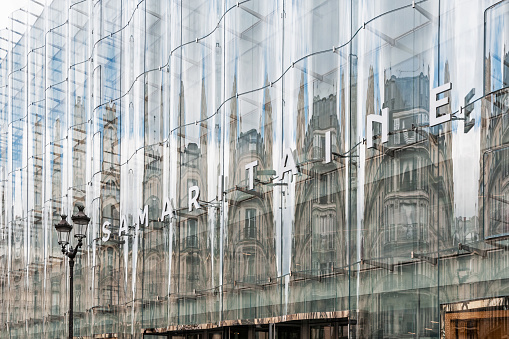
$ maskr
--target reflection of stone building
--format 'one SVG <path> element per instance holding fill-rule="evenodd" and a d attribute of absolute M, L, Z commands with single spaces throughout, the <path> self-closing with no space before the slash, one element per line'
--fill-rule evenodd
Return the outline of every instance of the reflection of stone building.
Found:
<path fill-rule="evenodd" d="M 72 151 L 73 158 L 72 163 L 73 174 L 72 179 L 72 187 L 76 189 L 73 192 L 73 200 L 77 203 L 85 204 L 86 176 L 86 160 L 85 156 L 86 152 L 86 128 L 87 124 L 85 108 L 81 97 L 77 96 L 75 106 L 74 104 L 73 121 L 73 127 L 72 132 L 73 136 Z"/>
<path fill-rule="evenodd" d="M 48 281 L 46 282 L 44 318 L 45 323 L 44 328 L 54 333 L 59 327 L 64 318 L 62 314 L 64 313 L 65 298 L 60 297 L 65 294 L 65 276 L 59 272 L 65 271 L 65 263 L 62 257 L 51 260 L 48 269 Z M 62 209 L 62 173 L 63 151 L 63 143 L 61 131 L 61 122 L 59 117 L 54 121 L 53 130 L 53 141 L 50 148 L 50 163 L 51 169 L 50 173 L 51 183 L 49 194 L 50 200 L 49 204 L 51 216 L 50 220 L 52 225 L 56 224 L 61 219 Z M 60 253 L 60 246 L 57 242 L 57 235 L 51 232 L 52 242 L 51 244 L 53 253 Z"/>
<path fill-rule="evenodd" d="M 478 241 L 480 233 L 479 220 L 478 216 L 468 217 L 470 218 L 460 216 L 454 219 L 454 227 L 453 242 L 455 246 L 460 243 L 472 243 Z"/>
<path fill-rule="evenodd" d="M 119 266 L 120 258 L 118 230 L 120 225 L 120 164 L 119 123 L 115 104 L 108 104 L 103 111 L 103 119 L 101 181 L 101 193 L 100 208 L 101 212 L 100 227 L 106 222 L 110 222 L 111 240 L 101 245 L 97 259 L 99 269 L 95 271 L 96 275 L 96 284 L 94 300 L 92 311 L 95 316 L 95 325 L 96 331 L 101 332 L 113 318 L 111 314 L 121 302 L 120 286 L 122 270 Z"/>
<path fill-rule="evenodd" d="M 224 274 L 225 284 L 242 288 L 249 284 L 260 285 L 268 282 L 270 277 L 276 277 L 276 266 L 274 240 L 273 189 L 267 183 L 270 177 L 259 171 L 273 170 L 273 128 L 272 101 L 269 89 L 265 89 L 259 117 L 259 131 L 253 128 L 245 132 L 241 132 L 242 126 L 238 104 L 238 100 L 232 100 L 230 105 L 229 150 L 229 165 L 227 177 L 226 198 L 228 202 L 228 221 L 225 249 Z M 229 297 L 227 301 L 228 305 L 227 309 L 236 312 L 239 307 L 243 318 L 259 318 L 271 313 L 274 302 L 270 300 L 270 292 L 266 291 L 261 293 L 250 288 L 244 288 L 237 298 Z M 257 165 L 254 170 L 255 183 L 252 192 L 248 186 L 248 173 L 245 169 L 246 165 L 257 160 Z M 233 85 L 232 94 L 237 92 L 235 77 Z M 251 307 L 255 299 L 257 307 Z"/>
<path fill-rule="evenodd" d="M 43 165 L 44 141 L 43 120 L 39 119 L 34 125 L 34 139 L 33 150 L 34 154 L 33 169 L 33 209 L 34 207 L 33 216 L 33 224 L 34 226 L 32 231 L 34 242 L 33 250 L 34 249 L 32 258 L 35 263 L 39 263 L 43 261 L 43 250 L 41 245 L 43 241 L 43 229 L 42 225 L 43 213 Z"/>
<path fill-rule="evenodd" d="M 171 257 L 173 270 L 176 274 L 172 276 L 170 290 L 174 297 L 173 302 L 177 303 L 181 310 L 180 313 L 188 323 L 197 322 L 199 317 L 206 313 L 206 306 L 202 303 L 203 299 L 197 299 L 194 295 L 202 293 L 210 287 L 212 282 L 210 249 L 209 224 L 209 215 L 210 207 L 207 201 L 209 196 L 207 187 L 208 169 L 207 161 L 208 135 L 208 122 L 204 121 L 196 125 L 189 126 L 186 135 L 197 136 L 197 143 L 182 138 L 183 145 L 180 150 L 180 184 L 179 201 L 175 204 L 177 209 L 177 238 L 175 254 Z M 198 186 L 200 193 L 198 200 L 201 208 L 188 212 L 189 187 Z M 207 113 L 207 102 L 205 84 L 202 81 L 201 92 L 200 119 L 205 120 Z M 182 83 L 179 106 L 180 118 L 184 120 L 185 115 L 184 108 L 184 88 Z"/>
<path fill-rule="evenodd" d="M 346 265 L 347 261 L 345 231 L 345 212 L 346 208 L 344 198 L 345 184 L 344 180 L 346 168 L 344 158 L 333 157 L 333 161 L 327 164 L 323 164 L 325 157 L 325 136 L 327 132 L 331 132 L 332 152 L 337 154 L 344 152 L 344 136 L 341 132 L 340 124 L 344 122 L 344 104 L 341 112 L 337 113 L 337 97 L 334 93 L 322 98 L 315 95 L 312 105 L 312 115 L 306 120 L 307 112 L 310 108 L 305 105 L 305 92 L 304 77 L 302 76 L 297 105 L 297 133 L 296 137 L 299 167 L 303 175 L 297 178 L 296 189 L 296 204 L 292 270 L 297 271 L 303 271 L 316 276 L 333 273 L 333 269 Z"/>
<path fill-rule="evenodd" d="M 433 128 L 425 127 L 429 120 L 430 82 L 428 76 L 422 73 L 418 76 L 401 78 L 393 76 L 384 80 L 384 107 L 389 108 L 389 141 L 384 145 L 380 145 L 380 138 L 374 141 L 375 149 L 366 151 L 364 198 L 364 228 L 361 253 L 365 269 L 376 268 L 369 273 L 380 278 L 373 287 L 373 295 L 365 295 L 363 308 L 370 311 L 369 320 L 371 324 L 367 329 L 371 336 L 382 336 L 386 333 L 399 333 L 406 334 L 412 331 L 416 323 L 430 323 L 432 319 L 431 311 L 413 315 L 404 310 L 416 301 L 405 296 L 399 291 L 381 294 L 391 279 L 379 268 L 389 268 L 391 264 L 409 260 L 412 251 L 433 256 L 432 252 L 450 248 L 454 245 L 453 228 L 453 186 L 451 122 Z M 373 70 L 370 68 L 366 106 L 366 116 L 375 113 L 374 78 Z M 423 303 L 431 305 L 436 297 L 433 291 L 423 291 L 419 298 Z M 448 63 L 446 62 L 444 83 L 449 81 Z M 423 273 L 422 279 L 427 280 L 427 274 Z M 377 125 L 375 129 L 379 135 L 380 129 Z M 450 105 L 447 113 L 451 113 Z"/>
<path fill-rule="evenodd" d="M 35 333 L 39 333 L 42 331 L 43 311 L 43 300 L 41 296 L 43 295 L 43 275 L 42 271 L 44 256 L 43 208 L 43 164 L 44 142 L 43 120 L 38 116 L 33 128 L 33 164 L 32 168 L 33 172 L 32 178 L 33 190 L 33 194 L 31 218 L 32 226 L 30 230 L 31 246 L 30 266 L 29 273 L 30 284 L 29 289 L 33 296 L 30 305 L 28 306 L 29 318 L 34 327 Z"/>
<path fill-rule="evenodd" d="M 74 109 L 72 113 L 72 130 L 69 132 L 72 137 L 71 148 L 72 146 L 72 177 L 69 178 L 71 186 L 74 189 L 67 194 L 72 194 L 74 208 L 78 204 L 86 205 L 85 199 L 86 187 L 86 153 L 87 123 L 85 107 L 82 98 L 78 96 L 74 105 Z M 74 294 L 77 301 L 80 301 L 75 308 L 75 322 L 81 325 L 85 323 L 85 302 L 81 303 L 85 298 L 87 291 L 85 287 L 86 285 L 85 275 L 83 269 L 86 265 L 86 256 L 78 255 L 76 258 L 74 270 Z M 70 218 L 68 216 L 68 222 L 71 222 Z M 71 210 L 70 214 L 75 212 Z"/>
<path fill-rule="evenodd" d="M 162 146 L 158 143 L 164 139 L 162 88 L 148 81 L 145 85 L 144 118 L 144 161 L 143 184 L 143 206 L 148 205 L 148 218 L 149 224 L 142 227 L 141 247 L 138 247 L 138 259 L 136 284 L 137 298 L 144 298 L 150 306 L 153 322 L 162 317 L 165 310 L 157 300 L 168 293 L 167 286 L 164 282 L 167 278 L 167 259 L 163 234 L 163 225 L 160 221 L 161 214 L 162 180 Z M 143 310 L 144 306 L 140 311 L 143 320 Z"/>
<path fill-rule="evenodd" d="M 480 201 L 480 215 L 484 214 L 484 236 L 489 237 L 509 236 L 509 150 L 507 146 L 509 142 L 509 90 L 506 88 L 486 97 L 481 104 L 481 149 L 482 155 L 480 161 L 481 173 L 485 173 L 481 178 L 481 184 L 484 194 Z M 491 56 L 485 60 L 485 93 L 492 91 Z M 501 76 L 502 83 L 501 88 L 509 86 L 509 52 L 503 56 L 504 64 Z"/>
<path fill-rule="evenodd" d="M 442 249 L 452 246 L 451 226 L 453 209 L 452 150 L 450 124 L 445 124 L 431 129 L 422 127 L 428 123 L 430 82 L 428 76 L 421 74 L 415 77 L 399 78 L 393 76 L 389 79 L 385 79 L 384 105 L 389 108 L 389 142 L 383 146 L 378 145 L 375 149 L 367 152 L 365 183 L 364 223 L 366 228 L 362 254 L 364 259 L 389 258 L 396 256 L 409 257 L 411 251 L 428 253 L 438 250 L 437 243 Z M 367 109 L 366 115 L 374 113 L 374 83 L 373 69 L 370 73 L 366 105 Z M 446 63 L 446 79 L 448 76 L 448 67 Z"/>

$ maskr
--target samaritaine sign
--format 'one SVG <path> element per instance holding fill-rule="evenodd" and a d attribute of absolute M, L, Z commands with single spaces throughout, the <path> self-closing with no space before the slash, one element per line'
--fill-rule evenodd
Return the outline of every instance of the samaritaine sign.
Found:
<path fill-rule="evenodd" d="M 452 83 L 447 83 L 431 90 L 430 97 L 429 124 L 429 128 L 451 120 L 451 114 L 437 115 L 437 109 L 441 107 L 449 104 L 449 99 L 446 95 L 443 99 L 437 99 L 437 95 L 443 93 L 452 89 Z M 382 129 L 381 138 L 382 143 L 388 142 L 389 130 L 389 108 L 383 108 L 381 115 L 372 114 L 367 116 L 367 128 L 366 136 L 367 148 L 374 148 L 373 141 L 373 127 L 374 123 L 380 124 Z M 292 150 L 288 148 L 284 150 L 280 169 L 276 177 L 283 180 L 286 173 L 291 172 L 292 176 L 298 173 L 298 168 Z M 188 197 L 188 211 L 191 212 L 196 209 L 202 208 L 199 202 L 200 191 L 199 186 L 193 186 L 189 188 Z M 332 144 L 331 133 L 329 130 L 325 136 L 325 156 L 324 163 L 330 163 L 332 160 Z M 253 191 L 254 187 L 254 168 L 258 165 L 258 161 L 253 161 L 245 166 L 248 176 L 248 189 Z M 148 226 L 148 205 L 145 205 L 142 210 L 139 210 L 136 222 L 136 230 L 138 231 L 141 224 Z M 167 217 L 173 214 L 173 208 L 168 198 L 166 198 L 161 216 L 162 222 Z M 122 214 L 118 236 L 127 236 L 129 229 L 126 216 Z M 107 221 L 102 224 L 103 242 L 109 241 L 111 235 L 110 222 Z M 463 107 L 459 110 L 463 113 Z"/>

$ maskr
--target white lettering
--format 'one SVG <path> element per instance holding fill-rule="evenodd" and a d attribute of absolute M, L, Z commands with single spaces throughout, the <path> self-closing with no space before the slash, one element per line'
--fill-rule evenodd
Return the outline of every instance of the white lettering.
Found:
<path fill-rule="evenodd" d="M 248 186 L 249 190 L 253 190 L 254 188 L 254 166 L 255 168 L 258 164 L 258 161 L 256 160 L 252 162 L 247 164 L 245 167 L 245 168 L 248 172 Z"/>
<path fill-rule="evenodd" d="M 119 229 L 119 236 L 127 236 L 128 234 L 128 229 L 127 220 L 125 215 L 122 215 Z"/>
<path fill-rule="evenodd" d="M 298 170 L 291 149 L 287 148 L 284 151 L 282 162 L 282 167 L 280 175 L 281 175 L 281 180 L 285 179 L 284 178 L 285 173 L 291 171 L 293 176 L 294 175 L 298 174 Z"/>
<path fill-rule="evenodd" d="M 145 205 L 143 210 L 140 209 L 138 213 L 138 221 L 136 224 L 137 230 L 139 230 L 139 226 L 142 224 L 144 224 L 147 228 L 149 224 L 149 222 L 148 205 Z"/>
<path fill-rule="evenodd" d="M 109 221 L 105 221 L 102 226 L 102 230 L 103 234 L 102 241 L 104 242 L 106 242 L 110 239 L 111 231 L 106 227 L 111 226 L 111 224 Z"/>
<path fill-rule="evenodd" d="M 384 143 L 388 142 L 389 112 L 389 108 L 382 108 L 382 116 L 373 114 L 367 116 L 367 127 L 366 134 L 367 144 L 367 148 L 374 148 L 373 143 L 373 125 L 375 122 L 382 125 L 382 129 L 381 142 Z"/>
<path fill-rule="evenodd" d="M 431 89 L 430 98 L 429 124 L 430 128 L 431 127 L 438 125 L 451 120 L 451 114 L 445 114 L 439 117 L 437 115 L 437 110 L 438 108 L 449 104 L 449 98 L 447 97 L 437 100 L 437 95 L 444 92 L 452 89 L 452 84 L 450 82 L 436 88 Z"/>
<path fill-rule="evenodd" d="M 173 211 L 169 198 L 167 197 L 165 200 L 163 207 L 161 218 L 161 221 L 165 222 L 164 221 L 166 216 L 170 216 L 170 218 L 171 218 Z"/>
<path fill-rule="evenodd" d="M 193 205 L 195 209 L 200 209 L 201 207 L 198 202 L 200 191 L 198 186 L 193 186 L 189 188 L 189 202 L 188 209 L 190 213 L 193 209 Z"/>

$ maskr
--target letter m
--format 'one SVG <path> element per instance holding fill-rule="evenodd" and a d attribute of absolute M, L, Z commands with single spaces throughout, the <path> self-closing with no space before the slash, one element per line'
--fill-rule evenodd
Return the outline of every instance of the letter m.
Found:
<path fill-rule="evenodd" d="M 138 222 L 137 224 L 138 226 L 144 223 L 145 227 L 148 227 L 149 217 L 148 209 L 148 205 L 145 205 L 143 210 L 140 209 L 138 213 Z"/>

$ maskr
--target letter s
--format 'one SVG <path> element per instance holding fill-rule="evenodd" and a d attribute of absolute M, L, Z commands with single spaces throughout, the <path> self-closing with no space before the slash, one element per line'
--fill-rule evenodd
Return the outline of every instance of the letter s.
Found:
<path fill-rule="evenodd" d="M 103 234 L 102 240 L 103 242 L 107 242 L 109 240 L 111 232 L 107 227 L 112 225 L 111 224 L 109 221 L 105 221 L 102 226 L 102 230 Z"/>

